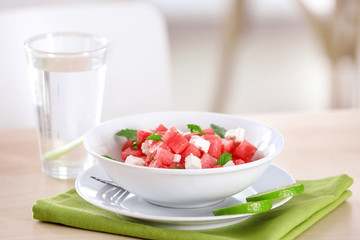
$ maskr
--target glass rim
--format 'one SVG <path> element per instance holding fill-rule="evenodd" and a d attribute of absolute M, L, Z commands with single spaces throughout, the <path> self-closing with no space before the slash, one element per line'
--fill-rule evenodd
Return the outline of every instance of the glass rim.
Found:
<path fill-rule="evenodd" d="M 92 53 L 100 51 L 105 49 L 108 47 L 109 43 L 107 39 L 99 35 L 90 33 L 82 32 L 48 32 L 50 33 L 46 33 L 35 35 L 27 39 L 24 43 L 24 45 L 25 49 L 43 54 L 60 55 L 80 55 L 86 53 Z M 50 36 L 62 36 L 60 35 L 65 36 L 85 37 L 89 37 L 98 39 L 100 43 L 104 43 L 100 45 L 102 46 L 92 49 L 83 51 L 65 52 L 50 51 L 40 50 L 31 46 L 31 43 L 40 39 L 46 38 Z"/>

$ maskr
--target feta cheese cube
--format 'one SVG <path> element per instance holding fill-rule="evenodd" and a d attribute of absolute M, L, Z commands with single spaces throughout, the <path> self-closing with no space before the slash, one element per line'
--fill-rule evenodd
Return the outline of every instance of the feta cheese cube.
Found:
<path fill-rule="evenodd" d="M 130 164 L 134 165 L 143 166 L 145 165 L 145 163 L 144 159 L 138 157 L 132 156 L 134 155 L 130 155 L 126 158 L 125 162 L 126 164 Z"/>
<path fill-rule="evenodd" d="M 189 142 L 193 144 L 198 148 L 203 151 L 207 153 L 210 147 L 210 142 L 201 137 L 197 135 L 193 135 L 190 139 L 190 141 Z"/>
<path fill-rule="evenodd" d="M 174 154 L 174 157 L 173 162 L 179 163 L 181 159 L 181 155 L 179 154 Z"/>
<path fill-rule="evenodd" d="M 243 141 L 244 139 L 245 133 L 245 129 L 238 127 L 240 128 L 233 129 L 229 129 L 231 130 L 226 131 L 225 136 L 225 138 L 232 139 L 236 142 L 238 143 Z"/>
<path fill-rule="evenodd" d="M 224 165 L 222 166 L 225 167 L 235 166 L 234 162 L 231 160 L 229 161 Z"/>
<path fill-rule="evenodd" d="M 147 142 L 144 142 L 141 147 L 142 152 L 146 155 L 150 154 L 149 153 L 149 147 Z"/>
<path fill-rule="evenodd" d="M 191 154 L 185 158 L 185 169 L 201 169 L 202 167 L 200 158 L 197 157 L 192 154 Z"/>

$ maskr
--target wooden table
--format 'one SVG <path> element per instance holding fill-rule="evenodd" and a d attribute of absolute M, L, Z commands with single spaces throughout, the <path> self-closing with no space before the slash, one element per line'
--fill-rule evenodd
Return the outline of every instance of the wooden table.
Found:
<path fill-rule="evenodd" d="M 284 151 L 273 162 L 286 169 L 297 179 L 316 179 L 345 173 L 354 178 L 354 183 L 351 188 L 353 195 L 348 200 L 301 235 L 298 239 L 359 239 L 360 233 L 360 194 L 359 190 L 360 180 L 360 109 L 350 109 L 311 113 L 291 113 L 252 115 L 247 117 L 264 122 L 278 129 L 284 135 L 286 143 Z M 41 172 L 36 133 L 34 129 L 26 129 L 24 130 L 4 130 L 0 132 L 0 239 L 7 239 L 112 239 L 129 239 L 125 237 L 78 229 L 50 223 L 43 223 L 32 219 L 32 206 L 37 199 L 51 197 L 65 191 L 74 186 L 74 180 L 58 180 L 47 176 Z"/>

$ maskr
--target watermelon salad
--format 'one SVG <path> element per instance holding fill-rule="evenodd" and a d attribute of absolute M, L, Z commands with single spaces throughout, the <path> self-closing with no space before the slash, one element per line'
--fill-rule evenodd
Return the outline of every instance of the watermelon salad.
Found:
<path fill-rule="evenodd" d="M 155 129 L 150 130 L 146 129 L 124 129 L 116 133 L 117 136 L 125 137 L 126 141 L 122 148 L 121 155 L 122 161 L 128 164 L 158 168 L 193 169 L 215 168 L 239 165 L 251 162 L 253 157 L 257 150 L 255 146 L 245 139 L 245 130 L 241 128 L 227 130 L 212 123 L 209 128 L 202 129 L 199 125 L 188 124 L 189 132 L 184 133 L 172 126 L 169 128 L 161 124 Z M 104 155 L 105 157 L 116 160 L 113 156 Z"/>

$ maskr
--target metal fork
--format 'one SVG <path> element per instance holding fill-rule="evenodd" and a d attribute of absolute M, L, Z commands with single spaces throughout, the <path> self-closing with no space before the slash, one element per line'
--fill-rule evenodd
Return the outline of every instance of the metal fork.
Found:
<path fill-rule="evenodd" d="M 100 182 L 111 186 L 116 187 L 116 189 L 110 189 L 104 192 L 98 192 L 99 196 L 100 196 L 104 199 L 109 199 L 107 200 L 118 205 L 119 204 L 131 193 L 127 191 L 112 181 L 101 179 L 94 176 L 89 176 L 93 179 Z"/>
<path fill-rule="evenodd" d="M 94 176 L 89 176 L 92 178 L 95 180 L 96 180 L 102 183 L 110 185 L 115 187 L 123 189 L 115 183 L 116 182 L 111 181 L 98 178 Z"/>

